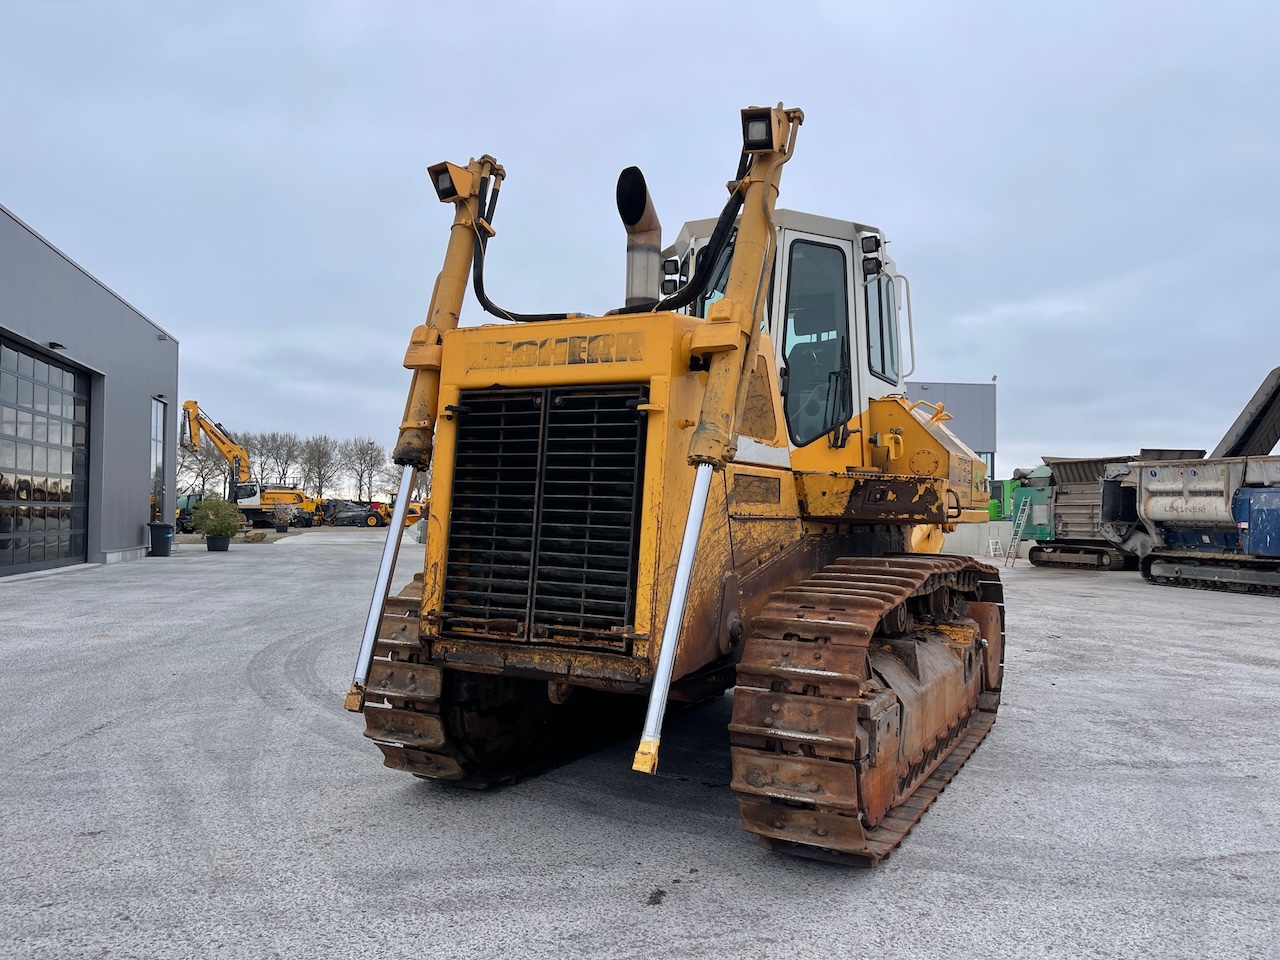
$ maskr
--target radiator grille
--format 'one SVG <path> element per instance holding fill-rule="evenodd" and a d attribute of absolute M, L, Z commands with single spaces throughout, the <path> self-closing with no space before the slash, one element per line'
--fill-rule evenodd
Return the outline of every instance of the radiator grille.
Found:
<path fill-rule="evenodd" d="M 460 398 L 442 624 L 443 634 L 625 650 L 632 623 L 640 482 L 643 465 L 643 417 L 636 407 L 647 399 L 645 387 L 563 388 L 521 391 L 466 391 Z"/>

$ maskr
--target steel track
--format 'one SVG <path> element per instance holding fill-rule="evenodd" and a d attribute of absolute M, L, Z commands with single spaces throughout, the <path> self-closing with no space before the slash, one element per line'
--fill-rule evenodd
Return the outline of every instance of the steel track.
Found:
<path fill-rule="evenodd" d="M 1071 561 L 1053 559 L 1055 551 L 1042 551 L 1037 554 L 1037 548 L 1032 548 L 1028 553 L 1027 559 L 1032 565 L 1047 568 L 1059 568 L 1082 569 L 1105 571 L 1120 571 L 1132 568 L 1128 557 L 1119 550 L 1108 548 L 1088 548 L 1096 550 L 1100 559 L 1104 554 L 1109 562 L 1105 564 L 1099 562 Z"/>
<path fill-rule="evenodd" d="M 871 708 L 894 696 L 867 671 L 867 645 L 882 638 L 877 628 L 910 630 L 923 615 L 932 629 L 962 629 L 974 621 L 948 616 L 959 602 L 996 610 L 1003 623 L 1002 592 L 997 569 L 969 558 L 893 557 L 845 559 L 774 595 L 754 623 L 739 667 L 731 735 L 734 789 L 743 812 L 743 825 L 768 847 L 803 856 L 865 866 L 883 859 L 900 843 L 991 729 L 999 701 L 998 688 L 976 694 L 928 751 L 901 760 L 895 801 L 875 826 L 865 826 L 859 814 L 859 781 Z M 461 787 L 483 788 L 507 782 L 582 753 L 617 736 L 606 715 L 551 706 L 543 682 L 459 672 L 420 661 L 426 654 L 418 638 L 422 584 L 419 577 L 386 603 L 366 692 L 366 735 L 379 745 L 386 766 Z M 827 795 L 784 795 L 759 785 L 761 764 L 776 771 L 819 766 Z M 772 699 L 779 705 L 767 721 L 751 714 Z M 583 729 L 600 731 L 584 740 Z"/>
<path fill-rule="evenodd" d="M 511 782 L 546 767 L 572 759 L 608 743 L 638 724 L 644 705 L 641 699 L 578 690 L 568 703 L 555 706 L 548 698 L 546 681 L 467 672 L 423 662 L 427 654 L 419 639 L 422 580 L 421 574 L 385 605 L 366 692 L 366 735 L 381 749 L 385 766 L 464 788 L 481 789 Z"/>
<path fill-rule="evenodd" d="M 744 829 L 757 835 L 764 846 L 802 856 L 863 866 L 873 865 L 897 847 L 992 728 L 999 702 L 999 664 L 1002 654 L 992 650 L 982 668 L 996 675 L 995 683 L 983 682 L 931 746 L 912 757 L 877 753 L 876 738 L 898 722 L 898 701 L 867 657 L 872 646 L 882 662 L 891 643 L 919 626 L 938 632 L 972 630 L 974 620 L 954 614 L 957 609 L 973 613 L 984 606 L 1001 626 L 988 622 L 987 634 L 998 631 L 1003 646 L 1002 590 L 997 569 L 972 559 L 935 556 L 856 559 L 837 562 L 806 581 L 775 593 L 755 621 L 739 667 L 731 735 L 735 791 L 742 811 Z M 868 822 L 865 813 L 877 765 L 889 765 L 893 796 L 888 812 Z"/>
<path fill-rule="evenodd" d="M 1198 558 L 1192 559 L 1181 555 L 1152 553 L 1144 561 L 1141 567 L 1142 576 L 1148 583 L 1216 592 L 1238 593 L 1265 596 L 1280 596 L 1280 585 L 1185 577 L 1173 577 L 1151 574 L 1149 560 L 1189 563 L 1202 569 L 1228 566 L 1226 562 L 1215 563 L 1211 560 Z M 1274 566 L 1258 564 L 1255 560 L 1253 564 L 1245 563 L 1246 568 L 1273 571 L 1280 570 L 1280 564 Z"/>

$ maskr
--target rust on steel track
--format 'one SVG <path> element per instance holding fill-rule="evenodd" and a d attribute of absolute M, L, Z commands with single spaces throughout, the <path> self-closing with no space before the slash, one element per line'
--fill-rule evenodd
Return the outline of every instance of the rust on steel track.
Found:
<path fill-rule="evenodd" d="M 894 851 L 988 733 L 995 721 L 1003 659 L 1003 597 L 997 569 L 969 558 L 915 555 L 840 560 L 800 583 L 774 593 L 753 624 L 739 668 L 730 733 L 734 788 L 740 803 L 744 829 L 757 835 L 764 846 L 803 856 L 870 867 Z"/>
<path fill-rule="evenodd" d="M 384 605 L 366 689 L 365 736 L 373 739 L 383 753 L 385 766 L 420 775 L 446 779 L 462 779 L 465 771 L 448 749 L 442 716 L 443 672 L 439 667 L 419 662 L 423 649 L 419 641 L 422 576 L 418 574 L 396 597 L 389 597 Z"/>
<path fill-rule="evenodd" d="M 521 772 L 503 758 L 502 741 L 511 737 L 512 722 L 520 723 L 519 709 L 512 710 L 511 684 L 503 684 L 500 677 L 461 676 L 426 661 L 419 637 L 422 578 L 419 574 L 384 606 L 366 690 L 365 733 L 383 752 L 385 766 L 463 787 L 482 788 L 513 778 Z"/>
<path fill-rule="evenodd" d="M 746 828 L 769 847 L 804 856 L 863 865 L 875 864 L 897 846 L 984 738 L 995 720 L 1003 655 L 1003 605 L 998 570 L 968 558 L 907 556 L 844 559 L 773 595 L 752 626 L 739 668 L 730 733 L 734 783 Z M 376 743 L 390 768 L 464 787 L 481 788 L 513 780 L 592 746 L 583 729 L 609 726 L 599 704 L 583 704 L 583 712 L 552 707 L 542 681 L 462 672 L 430 663 L 419 636 L 422 583 L 419 576 L 385 604 L 366 691 L 366 735 Z M 887 752 L 907 711 L 899 708 L 899 696 L 916 704 L 908 725 L 927 721 L 931 733 L 911 755 Z M 936 677 L 940 668 L 966 678 L 940 691 L 909 691 L 912 677 Z"/>
<path fill-rule="evenodd" d="M 476 673 L 446 667 L 430 662 L 419 636 L 423 579 L 420 573 L 384 606 L 365 696 L 366 735 L 381 749 L 386 767 L 462 787 L 480 789 L 510 782 L 552 764 L 571 759 L 616 737 L 621 729 L 638 723 L 643 701 L 580 691 L 566 704 L 552 704 L 545 680 Z"/>

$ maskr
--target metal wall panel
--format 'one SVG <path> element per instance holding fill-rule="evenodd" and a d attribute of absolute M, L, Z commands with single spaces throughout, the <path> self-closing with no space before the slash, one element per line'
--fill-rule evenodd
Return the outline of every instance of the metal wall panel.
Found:
<path fill-rule="evenodd" d="M 153 397 L 166 400 L 165 433 L 168 443 L 164 473 L 162 517 L 172 517 L 175 505 L 178 365 L 178 345 L 175 339 L 64 255 L 7 209 L 0 205 L 0 335 L 29 354 L 83 374 L 88 386 L 87 474 L 85 556 L 91 563 L 145 556 L 148 518 L 151 512 L 151 430 Z"/>
<path fill-rule="evenodd" d="M 946 425 L 967 445 L 978 454 L 993 454 L 997 452 L 996 383 L 911 382 L 905 385 L 906 396 L 911 400 L 923 400 L 933 403 L 941 403 L 954 419 Z"/>

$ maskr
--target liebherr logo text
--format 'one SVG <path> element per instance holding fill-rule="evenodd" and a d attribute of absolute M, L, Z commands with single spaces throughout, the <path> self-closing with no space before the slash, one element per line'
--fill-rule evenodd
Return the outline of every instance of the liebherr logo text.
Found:
<path fill-rule="evenodd" d="M 472 343 L 466 346 L 465 360 L 467 369 L 514 368 L 577 364 L 634 362 L 644 360 L 644 332 L 630 332 L 562 337 L 537 340 L 503 341 Z"/>

